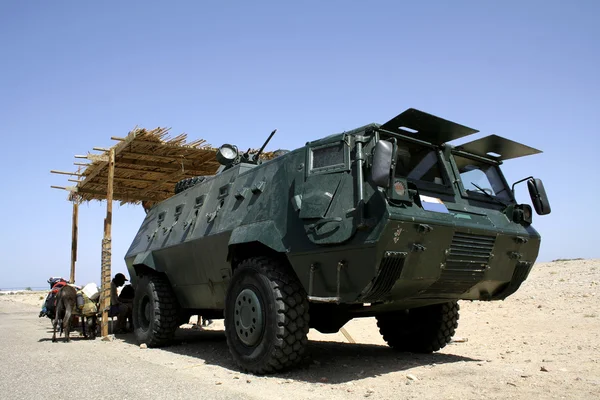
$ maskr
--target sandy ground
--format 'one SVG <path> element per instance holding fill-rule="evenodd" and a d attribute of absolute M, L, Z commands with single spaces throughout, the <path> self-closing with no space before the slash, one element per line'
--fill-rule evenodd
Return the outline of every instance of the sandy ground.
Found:
<path fill-rule="evenodd" d="M 147 371 L 163 378 L 162 385 L 173 385 L 178 389 L 167 393 L 166 398 L 189 397 L 179 388 L 192 385 L 207 398 L 355 399 L 369 397 L 376 399 L 447 399 L 488 398 L 583 399 L 600 398 L 600 260 L 578 260 L 536 264 L 528 279 L 517 293 L 503 302 L 461 302 L 461 315 L 455 341 L 439 352 L 431 355 L 398 354 L 384 345 L 372 318 L 351 321 L 345 327 L 357 343 L 351 345 L 342 334 L 324 335 L 311 330 L 309 350 L 312 357 L 310 362 L 296 370 L 272 376 L 260 377 L 240 373 L 229 355 L 220 320 L 201 332 L 185 324 L 178 332 L 176 345 L 162 349 L 139 349 L 131 335 L 119 336 L 112 342 L 74 340 L 71 344 L 52 344 L 49 340 L 49 319 L 37 317 L 45 293 L 38 292 L 0 296 L 0 318 L 11 318 L 13 310 L 24 317 L 19 319 L 31 332 L 15 339 L 25 352 L 35 354 L 59 348 L 62 353 L 84 354 L 87 359 L 117 359 L 124 363 L 122 374 L 143 374 Z M 147 392 L 155 380 L 132 381 L 128 398 Z M 12 380 L 12 385 L 0 385 L 0 391 L 15 394 L 14 375 L 2 378 Z M 10 398 L 35 398 L 34 393 L 21 388 L 19 394 Z M 10 360 L 2 356 L 0 363 L 6 368 Z M 5 354 L 5 341 L 1 341 L 0 354 Z"/>

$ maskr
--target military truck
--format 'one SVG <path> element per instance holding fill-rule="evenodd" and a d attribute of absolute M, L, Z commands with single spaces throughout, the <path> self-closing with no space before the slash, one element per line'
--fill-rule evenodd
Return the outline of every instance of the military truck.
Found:
<path fill-rule="evenodd" d="M 528 276 L 539 252 L 540 236 L 532 225 L 532 206 L 515 201 L 515 184 L 526 182 L 535 211 L 541 216 L 551 212 L 542 181 L 531 176 L 509 185 L 500 168 L 505 160 L 534 154 L 540 151 L 493 134 L 455 147 L 447 143 L 478 132 L 474 129 L 410 108 L 384 124 L 372 124 L 319 139 L 267 161 L 261 159 L 261 151 L 240 153 L 235 145 L 225 144 L 215 154 L 221 166 L 214 176 L 199 177 L 180 182 L 175 195 L 150 209 L 125 258 L 136 292 L 132 315 L 137 340 L 153 347 L 169 344 L 177 327 L 195 314 L 211 319 L 224 318 L 227 343 L 234 360 L 243 370 L 259 374 L 273 372 L 297 365 L 305 356 L 309 326 L 325 333 L 335 333 L 352 318 L 375 317 L 383 338 L 395 350 L 433 353 L 451 341 L 459 316 L 458 300 L 502 300 L 514 293 Z"/>

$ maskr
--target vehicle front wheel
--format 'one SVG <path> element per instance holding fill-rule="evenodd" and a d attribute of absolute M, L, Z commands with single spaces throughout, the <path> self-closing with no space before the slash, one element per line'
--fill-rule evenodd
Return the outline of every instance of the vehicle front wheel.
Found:
<path fill-rule="evenodd" d="M 149 347 L 158 347 L 166 345 L 171 341 L 179 324 L 178 318 L 179 314 L 177 301 L 169 283 L 166 278 L 158 275 L 148 275 L 141 278 L 135 292 L 133 303 L 132 317 L 135 336 L 139 343 L 144 343 Z"/>
<path fill-rule="evenodd" d="M 265 257 L 254 257 L 243 261 L 239 264 L 232 277 L 226 298 L 225 311 L 225 332 L 229 349 L 236 363 L 245 371 L 260 374 L 278 371 L 298 364 L 303 358 L 307 344 L 309 325 L 308 303 L 306 293 L 290 267 L 284 262 Z"/>
<path fill-rule="evenodd" d="M 459 304 L 455 301 L 384 314 L 376 316 L 378 326 L 381 334 L 390 347 L 400 351 L 406 351 L 418 353 L 429 353 L 440 350 L 450 342 L 458 325 L 459 313 Z"/>

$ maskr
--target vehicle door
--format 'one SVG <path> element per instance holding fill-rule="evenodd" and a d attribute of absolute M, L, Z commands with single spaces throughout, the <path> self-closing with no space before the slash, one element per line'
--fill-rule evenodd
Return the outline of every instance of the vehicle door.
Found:
<path fill-rule="evenodd" d="M 354 221 L 355 193 L 355 188 L 350 159 L 350 142 L 348 136 L 342 135 L 340 140 L 312 145 L 307 149 L 306 172 L 301 198 L 301 203 L 299 215 L 304 224 L 306 234 L 311 241 L 318 244 L 332 244 L 344 242 L 353 236 L 356 230 Z"/>

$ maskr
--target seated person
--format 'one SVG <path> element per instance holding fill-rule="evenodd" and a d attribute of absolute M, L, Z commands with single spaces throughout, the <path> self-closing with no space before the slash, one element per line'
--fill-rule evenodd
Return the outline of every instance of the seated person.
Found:
<path fill-rule="evenodd" d="M 128 281 L 122 273 L 117 273 L 111 282 L 111 302 L 110 315 L 118 317 L 116 332 L 114 333 L 122 333 L 126 332 L 127 322 L 128 318 L 132 327 L 132 306 L 133 298 L 126 298 L 126 296 L 119 297 L 118 295 L 117 288 L 123 286 L 126 281 Z"/>

